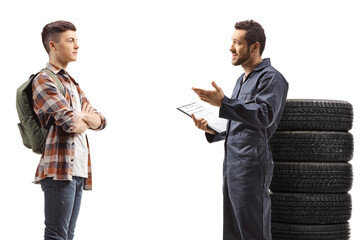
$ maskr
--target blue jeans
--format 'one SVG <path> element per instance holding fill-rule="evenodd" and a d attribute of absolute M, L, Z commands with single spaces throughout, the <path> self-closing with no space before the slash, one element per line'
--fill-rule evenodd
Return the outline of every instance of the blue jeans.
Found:
<path fill-rule="evenodd" d="M 81 202 L 83 183 L 84 185 L 84 179 L 80 177 L 73 177 L 73 181 L 65 181 L 53 180 L 52 178 L 48 178 L 41 180 L 41 187 L 44 192 L 45 202 L 45 240 L 72 240 L 74 236 L 74 232 L 78 215 L 79 213 Z"/>

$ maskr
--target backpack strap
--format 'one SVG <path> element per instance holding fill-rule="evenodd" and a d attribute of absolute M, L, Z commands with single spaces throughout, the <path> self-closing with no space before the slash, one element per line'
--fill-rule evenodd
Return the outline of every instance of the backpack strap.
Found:
<path fill-rule="evenodd" d="M 43 72 L 51 76 L 55 81 L 56 85 L 63 96 L 65 96 L 65 89 L 63 85 L 57 76 L 50 70 L 46 68 L 43 68 L 39 73 Z M 49 130 L 52 125 L 55 125 L 55 121 L 54 117 L 50 117 L 49 121 L 48 119 L 48 124 L 45 126 L 43 127 L 48 130 Z"/>
<path fill-rule="evenodd" d="M 40 71 L 41 72 L 45 73 L 49 75 L 54 79 L 56 84 L 60 91 L 63 96 L 65 96 L 65 90 L 63 85 L 60 81 L 58 77 L 50 70 L 46 68 L 45 68 Z"/>

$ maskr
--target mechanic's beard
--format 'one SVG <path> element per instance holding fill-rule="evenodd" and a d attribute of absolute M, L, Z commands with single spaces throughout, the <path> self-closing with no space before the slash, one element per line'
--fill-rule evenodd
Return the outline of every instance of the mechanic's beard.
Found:
<path fill-rule="evenodd" d="M 247 52 L 246 55 L 240 58 L 238 58 L 235 62 L 231 63 L 235 66 L 241 65 L 250 59 L 250 47 L 249 47 Z"/>

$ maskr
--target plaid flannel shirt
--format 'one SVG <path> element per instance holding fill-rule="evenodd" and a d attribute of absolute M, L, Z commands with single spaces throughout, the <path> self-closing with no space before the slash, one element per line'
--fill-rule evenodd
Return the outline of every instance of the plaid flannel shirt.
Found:
<path fill-rule="evenodd" d="M 78 117 L 76 113 L 71 106 L 71 102 L 75 102 L 75 97 L 70 95 L 69 85 L 71 80 L 75 85 L 79 93 L 81 104 L 89 102 L 76 81 L 63 70 L 49 63 L 45 66 L 58 76 L 59 80 L 63 83 L 66 93 L 63 97 L 56 85 L 55 80 L 45 73 L 40 73 L 34 80 L 32 86 L 33 91 L 34 109 L 41 125 L 46 126 L 51 116 L 55 119 L 55 124 L 50 127 L 45 144 L 45 148 L 36 171 L 34 183 L 38 183 L 43 179 L 47 177 L 52 177 L 56 180 L 72 180 L 72 174 L 73 160 L 75 156 L 74 137 L 76 133 L 73 133 Z M 85 179 L 84 190 L 92 190 L 92 180 L 90 154 L 88 139 L 86 137 L 88 150 L 88 178 Z M 106 118 L 100 113 L 95 111 L 101 118 L 101 124 L 98 129 L 92 130 L 101 130 L 105 128 L 106 124 Z"/>

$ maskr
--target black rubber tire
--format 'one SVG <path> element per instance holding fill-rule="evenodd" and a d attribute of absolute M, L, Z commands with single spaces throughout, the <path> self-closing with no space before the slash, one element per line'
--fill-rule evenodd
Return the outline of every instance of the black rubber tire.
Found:
<path fill-rule="evenodd" d="M 353 106 L 348 102 L 343 101 L 327 100 L 298 99 L 297 99 L 287 99 L 282 117 L 277 130 L 295 130 L 326 131 L 348 131 L 352 128 L 353 118 Z"/>
<path fill-rule="evenodd" d="M 335 224 L 347 222 L 351 217 L 352 203 L 350 194 L 347 193 L 343 194 L 302 194 L 280 193 L 271 193 L 272 209 L 272 221 L 284 223 L 303 224 L 315 225 L 318 224 Z"/>
<path fill-rule="evenodd" d="M 347 132 L 303 131 L 276 131 L 270 139 L 270 143 L 274 161 L 321 162 L 346 162 L 352 159 L 353 155 L 353 137 L 351 133 Z"/>
<path fill-rule="evenodd" d="M 344 193 L 351 190 L 353 179 L 353 174 L 352 165 L 348 163 L 332 163 L 290 162 L 275 162 L 274 172 L 270 189 L 274 192 L 301 193 Z"/>
<path fill-rule="evenodd" d="M 302 225 L 288 224 L 272 222 L 272 239 L 275 240 L 335 240 L 350 240 L 350 227 L 349 223 L 338 224 L 330 225 Z"/>

